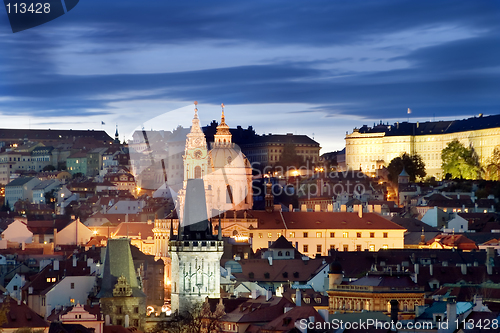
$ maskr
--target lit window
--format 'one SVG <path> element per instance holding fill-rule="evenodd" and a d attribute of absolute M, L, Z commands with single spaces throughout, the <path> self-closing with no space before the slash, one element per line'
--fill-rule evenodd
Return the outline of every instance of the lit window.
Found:
<path fill-rule="evenodd" d="M 56 282 L 56 278 L 54 276 L 52 279 L 51 277 L 51 282 Z"/>
<path fill-rule="evenodd" d="M 295 232 L 290 232 L 290 238 L 294 238 L 295 236 Z"/>
<path fill-rule="evenodd" d="M 259 233 L 259 238 L 263 238 L 263 234 L 261 233 Z"/>
<path fill-rule="evenodd" d="M 272 238 L 272 234 L 270 231 L 268 234 L 268 238 Z"/>
<path fill-rule="evenodd" d="M 374 250 L 375 252 L 375 245 L 370 245 L 369 248 L 369 250 L 373 252 Z"/>
<path fill-rule="evenodd" d="M 322 232 L 317 232 L 316 235 L 317 238 L 322 238 Z"/>
<path fill-rule="evenodd" d="M 277 234 L 277 238 L 281 237 L 281 233 L 279 231 Z"/>
<path fill-rule="evenodd" d="M 343 232 L 343 238 L 348 238 L 348 232 Z"/>
<path fill-rule="evenodd" d="M 51 278 L 46 278 L 46 282 L 51 282 Z"/>
<path fill-rule="evenodd" d="M 386 244 L 385 243 L 382 247 L 382 249 L 388 249 L 388 245 Z"/>

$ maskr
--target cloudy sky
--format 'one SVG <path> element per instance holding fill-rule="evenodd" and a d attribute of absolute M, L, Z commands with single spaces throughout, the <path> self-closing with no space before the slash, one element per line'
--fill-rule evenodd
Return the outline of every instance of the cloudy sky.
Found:
<path fill-rule="evenodd" d="M 0 127 L 25 128 L 42 128 L 103 129 L 112 134 L 117 124 L 122 138 L 138 127 L 170 130 L 180 125 L 189 126 L 193 108 L 192 102 L 197 100 L 202 125 L 220 116 L 220 103 L 226 104 L 226 120 L 231 127 L 252 125 L 258 133 L 294 133 L 314 136 L 325 152 L 343 148 L 345 132 L 363 125 L 381 121 L 428 120 L 461 119 L 481 113 L 500 114 L 500 2 L 496 1 L 225 1 L 179 1 L 83 0 L 67 14 L 42 26 L 13 34 L 5 11 L 0 10 Z"/>

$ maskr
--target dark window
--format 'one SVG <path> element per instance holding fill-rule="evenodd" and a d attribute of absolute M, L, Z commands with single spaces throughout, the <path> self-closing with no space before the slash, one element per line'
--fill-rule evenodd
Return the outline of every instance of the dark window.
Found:
<path fill-rule="evenodd" d="M 75 285 L 74 283 L 71 283 L 70 288 L 73 289 L 74 289 Z"/>
<path fill-rule="evenodd" d="M 330 238 L 334 238 L 335 237 L 335 233 L 334 232 L 330 232 Z"/>
<path fill-rule="evenodd" d="M 308 250 L 308 245 L 303 245 L 303 252 L 306 252 L 307 254 Z"/>
<path fill-rule="evenodd" d="M 388 233 L 386 232 L 383 233 L 383 238 L 388 238 Z"/>
<path fill-rule="evenodd" d="M 139 308 L 138 307 L 134 307 L 134 313 L 137 313 L 135 314 L 139 313 Z"/>
<path fill-rule="evenodd" d="M 356 245 L 356 251 L 361 251 L 362 249 L 361 245 Z"/>
<path fill-rule="evenodd" d="M 374 232 L 370 232 L 370 238 L 374 238 L 375 237 L 375 233 Z"/>
<path fill-rule="evenodd" d="M 200 179 L 201 177 L 201 168 L 200 166 L 196 166 L 195 169 L 195 177 L 193 178 L 197 179 Z"/>
<path fill-rule="evenodd" d="M 357 234 L 356 232 L 357 238 L 361 238 L 362 236 L 361 237 L 361 232 L 357 232 Z"/>
<path fill-rule="evenodd" d="M 322 252 L 322 245 L 317 245 L 317 252 L 320 253 Z"/>

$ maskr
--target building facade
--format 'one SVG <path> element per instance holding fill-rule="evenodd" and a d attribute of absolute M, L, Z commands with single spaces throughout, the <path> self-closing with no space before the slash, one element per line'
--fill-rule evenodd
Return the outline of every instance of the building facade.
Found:
<path fill-rule="evenodd" d="M 369 127 L 365 125 L 359 129 L 355 128 L 352 133 L 346 135 L 346 164 L 348 168 L 370 172 L 375 172 L 375 170 L 388 165 L 392 159 L 399 156 L 403 153 L 420 154 L 426 167 L 427 175 L 440 178 L 444 176 L 441 169 L 441 151 L 446 147 L 448 143 L 456 139 L 467 147 L 473 147 L 479 158 L 480 164 L 485 164 L 492 155 L 494 148 L 500 144 L 500 115 L 488 116 L 481 116 L 462 120 L 429 122 L 421 123 L 398 122 L 392 125 L 380 124 Z"/>

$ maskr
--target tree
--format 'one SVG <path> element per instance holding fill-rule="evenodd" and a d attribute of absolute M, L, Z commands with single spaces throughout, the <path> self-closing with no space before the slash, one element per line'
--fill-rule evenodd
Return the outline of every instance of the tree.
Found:
<path fill-rule="evenodd" d="M 41 170 L 44 171 L 54 171 L 57 169 L 53 166 L 51 165 L 47 165 Z"/>
<path fill-rule="evenodd" d="M 442 164 L 442 170 L 445 175 L 449 173 L 453 178 L 468 179 L 476 179 L 480 178 L 481 169 L 479 163 L 479 158 L 472 147 L 467 148 L 456 139 L 449 143 L 441 152 Z"/>
<path fill-rule="evenodd" d="M 302 159 L 297 153 L 295 149 L 295 145 L 293 143 L 289 142 L 290 143 L 285 143 L 282 154 L 281 155 L 278 163 L 275 165 L 280 166 L 287 170 L 287 168 L 293 168 L 297 169 L 303 164 L 303 160 Z"/>
<path fill-rule="evenodd" d="M 494 181 L 500 180 L 500 146 L 496 146 L 494 150 L 491 157 L 488 160 L 486 167 L 486 176 L 488 180 L 496 180 Z"/>
<path fill-rule="evenodd" d="M 421 178 L 426 177 L 425 164 L 422 160 L 421 156 L 417 154 L 411 156 L 407 153 L 403 153 L 402 155 L 393 159 L 389 164 L 387 168 L 389 172 L 389 178 L 393 183 L 397 183 L 399 174 L 401 173 L 404 168 L 410 177 L 410 181 L 415 181 L 417 177 Z"/>
<path fill-rule="evenodd" d="M 213 313 L 208 302 L 208 296 L 204 303 L 193 305 L 189 310 L 184 312 L 183 315 L 176 315 L 174 320 L 166 323 L 165 328 L 167 332 L 172 333 L 217 333 L 223 331 L 219 320 L 224 314 L 225 316 L 224 306 L 221 298 Z"/>

